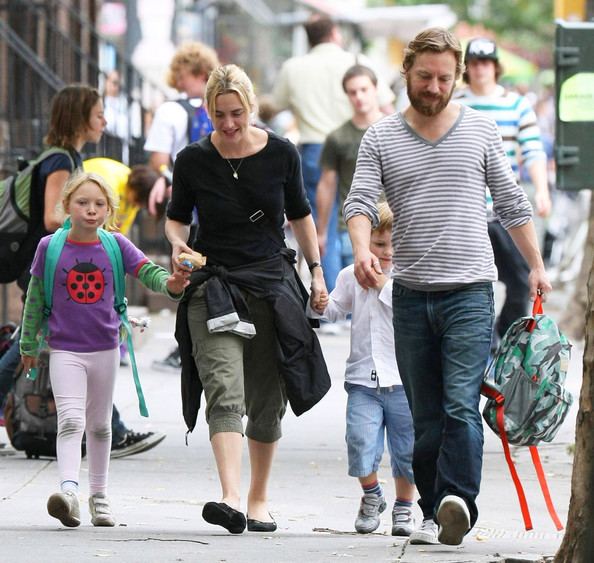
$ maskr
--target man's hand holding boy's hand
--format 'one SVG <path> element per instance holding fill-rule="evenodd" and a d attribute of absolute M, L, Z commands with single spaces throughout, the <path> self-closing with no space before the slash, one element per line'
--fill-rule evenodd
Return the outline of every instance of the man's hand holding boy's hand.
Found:
<path fill-rule="evenodd" d="M 381 290 L 385 285 L 388 282 L 389 278 L 382 272 L 381 274 L 377 275 L 377 283 L 375 287 L 379 290 Z"/>

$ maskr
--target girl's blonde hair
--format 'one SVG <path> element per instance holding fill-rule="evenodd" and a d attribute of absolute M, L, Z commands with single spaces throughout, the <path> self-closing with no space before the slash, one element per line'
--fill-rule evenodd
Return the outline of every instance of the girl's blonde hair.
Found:
<path fill-rule="evenodd" d="M 69 207 L 70 201 L 75 192 L 86 182 L 90 182 L 96 184 L 103 193 L 107 201 L 108 208 L 108 212 L 106 220 L 103 226 L 106 230 L 111 231 L 117 230 L 115 223 L 116 212 L 118 208 L 119 200 L 113 189 L 103 177 L 98 174 L 94 173 L 80 171 L 73 174 L 66 183 L 62 192 L 62 207 L 64 211 Z"/>
<path fill-rule="evenodd" d="M 382 232 L 388 230 L 392 231 L 393 216 L 392 212 L 387 202 L 383 201 L 384 202 L 378 203 L 377 208 L 379 216 L 379 221 L 377 226 L 372 230 L 375 232 Z"/>
<path fill-rule="evenodd" d="M 253 85 L 251 81 L 243 69 L 233 64 L 219 66 L 219 67 L 212 71 L 206 85 L 205 95 L 206 103 L 206 108 L 211 119 L 214 119 L 216 107 L 216 97 L 222 94 L 233 93 L 237 94 L 243 107 L 249 113 L 255 111 L 256 107 L 256 97 L 254 92 Z"/>

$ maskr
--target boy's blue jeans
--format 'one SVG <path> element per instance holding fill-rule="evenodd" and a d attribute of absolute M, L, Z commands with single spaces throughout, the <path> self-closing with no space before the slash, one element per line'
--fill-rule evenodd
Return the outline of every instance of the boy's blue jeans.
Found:
<path fill-rule="evenodd" d="M 363 385 L 345 382 L 345 386 L 348 396 L 346 414 L 346 436 L 348 459 L 348 475 L 355 477 L 365 477 L 378 470 L 384 451 L 384 442 L 387 441 L 393 478 L 403 477 L 413 484 L 412 458 L 414 435 L 411 414 L 402 385 L 395 385 L 390 387 L 370 388 Z"/>
<path fill-rule="evenodd" d="M 482 466 L 483 432 L 481 417 L 478 409 L 483 375 L 488 359 L 494 315 L 493 291 L 491 282 L 470 284 L 456 290 L 428 292 L 412 290 L 393 282 L 393 315 L 396 354 L 400 373 L 411 409 L 415 432 L 413 467 L 415 480 L 420 496 L 419 504 L 425 518 L 433 518 L 441 500 L 445 495 L 454 494 L 464 499 L 468 505 L 472 526 L 476 521 L 478 514 L 475 500 L 479 492 Z"/>

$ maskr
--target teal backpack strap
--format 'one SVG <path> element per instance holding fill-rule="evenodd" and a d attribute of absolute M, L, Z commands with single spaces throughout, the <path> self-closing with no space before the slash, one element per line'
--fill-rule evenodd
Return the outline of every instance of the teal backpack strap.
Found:
<path fill-rule="evenodd" d="M 67 238 L 70 224 L 66 222 L 64 227 L 57 230 L 52 236 L 46 250 L 43 281 L 44 291 L 44 298 L 43 317 L 40 336 L 39 340 L 38 355 L 46 346 L 48 334 L 48 319 L 51 313 L 53 301 L 53 291 L 56 267 Z M 32 368 L 28 374 L 28 379 L 35 380 L 37 376 L 37 372 L 36 368 Z"/>
<path fill-rule="evenodd" d="M 125 271 L 123 261 L 122 253 L 116 238 L 110 233 L 103 229 L 99 229 L 98 232 L 101 242 L 110 260 L 114 275 L 114 307 L 120 318 L 121 324 L 126 335 L 126 339 L 139 405 L 139 411 L 142 416 L 148 417 L 148 412 L 140 381 L 134 352 L 132 336 L 132 328 L 129 322 L 127 314 L 127 300 L 125 296 Z"/>

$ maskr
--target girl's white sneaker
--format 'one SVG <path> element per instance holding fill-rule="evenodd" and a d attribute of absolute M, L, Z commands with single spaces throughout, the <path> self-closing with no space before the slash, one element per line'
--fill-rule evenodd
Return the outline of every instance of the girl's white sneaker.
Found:
<path fill-rule="evenodd" d="M 96 493 L 89 497 L 89 506 L 91 517 L 91 523 L 95 526 L 100 526 L 111 527 L 115 526 L 115 520 L 112 513 L 109 501 L 104 493 Z"/>

